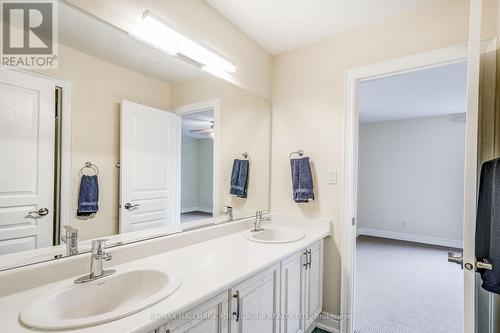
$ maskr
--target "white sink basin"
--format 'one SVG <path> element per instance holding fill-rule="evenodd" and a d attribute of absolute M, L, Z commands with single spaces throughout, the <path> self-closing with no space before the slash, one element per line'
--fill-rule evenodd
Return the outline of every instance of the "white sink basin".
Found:
<path fill-rule="evenodd" d="M 266 225 L 262 231 L 254 232 L 250 230 L 243 235 L 250 240 L 255 242 L 266 243 L 289 243 L 298 241 L 304 238 L 305 234 L 299 231 L 291 229 L 286 228 L 266 227 Z"/>
<path fill-rule="evenodd" d="M 132 314 L 158 303 L 172 294 L 177 290 L 181 283 L 179 276 L 170 270 L 140 269 L 119 272 L 104 278 L 81 284 L 76 284 L 69 282 L 62 286 L 43 295 L 30 304 L 21 312 L 20 317 L 21 322 L 30 327 L 40 329 L 71 329 L 91 326 L 118 319 Z"/>

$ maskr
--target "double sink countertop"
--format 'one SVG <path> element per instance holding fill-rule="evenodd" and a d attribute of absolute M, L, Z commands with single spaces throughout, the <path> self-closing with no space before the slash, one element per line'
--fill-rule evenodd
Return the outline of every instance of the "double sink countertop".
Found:
<path fill-rule="evenodd" d="M 168 322 L 167 316 L 183 313 L 206 301 L 287 257 L 324 238 L 331 235 L 331 225 L 329 221 L 314 220 L 278 215 L 273 215 L 271 224 L 262 224 L 265 226 L 290 228 L 303 232 L 306 237 L 293 243 L 271 244 L 253 242 L 243 237 L 248 230 L 235 232 L 199 243 L 173 249 L 163 253 L 114 266 L 112 261 L 104 263 L 106 269 L 112 268 L 118 271 L 132 270 L 137 266 L 154 268 L 158 264 L 169 267 L 180 275 L 182 283 L 178 290 L 166 299 L 146 309 L 126 317 L 99 325 L 59 332 L 105 333 L 114 332 L 149 332 Z M 35 299 L 46 292 L 71 283 L 78 275 L 70 278 L 14 293 L 0 298 L 0 314 L 2 331 L 11 333 L 38 332 L 21 324 L 19 320 L 19 313 Z M 52 274 L 58 274 L 56 269 Z"/>

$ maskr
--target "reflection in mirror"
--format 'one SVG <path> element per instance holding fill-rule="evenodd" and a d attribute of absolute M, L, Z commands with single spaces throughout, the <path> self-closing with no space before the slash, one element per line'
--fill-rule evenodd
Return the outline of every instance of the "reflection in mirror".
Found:
<path fill-rule="evenodd" d="M 181 163 L 181 215 L 180 222 L 183 223 L 211 218 L 213 217 L 215 208 L 213 191 L 214 175 L 213 169 L 215 151 L 214 150 L 215 126 L 214 109 L 210 108 L 205 110 L 198 110 L 188 111 L 182 114 Z"/>
<path fill-rule="evenodd" d="M 268 210 L 270 142 L 270 106 L 268 101 L 230 83 L 212 76 L 191 61 L 168 55 L 136 38 L 65 3 L 59 3 L 59 43 L 58 68 L 35 71 L 0 69 L 0 151 L 2 155 L 0 172 L 0 270 L 88 251 L 91 239 L 106 237 L 111 245 L 188 230 L 200 225 L 211 225 L 253 216 L 256 210 Z M 233 191 L 240 186 L 243 194 Z"/>

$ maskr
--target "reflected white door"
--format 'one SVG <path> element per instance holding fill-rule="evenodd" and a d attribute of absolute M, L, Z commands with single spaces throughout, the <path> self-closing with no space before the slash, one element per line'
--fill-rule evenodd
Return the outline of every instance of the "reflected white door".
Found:
<path fill-rule="evenodd" d="M 52 245 L 53 235 L 54 148 L 55 128 L 55 86 L 49 80 L 16 71 L 0 69 L 0 151 L 1 155 L 0 172 L 0 254 L 5 254 L 44 247 Z"/>
<path fill-rule="evenodd" d="M 180 117 L 172 113 L 124 100 L 121 106 L 121 159 L 120 182 L 120 233 L 136 231 L 179 223 L 180 203 L 178 192 L 178 168 L 180 156 L 178 149 L 178 143 L 181 133 L 181 126 Z"/>

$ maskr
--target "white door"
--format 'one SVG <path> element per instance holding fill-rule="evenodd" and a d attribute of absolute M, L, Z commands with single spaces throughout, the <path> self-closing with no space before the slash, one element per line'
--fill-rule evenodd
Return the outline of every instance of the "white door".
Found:
<path fill-rule="evenodd" d="M 479 91 L 480 69 L 481 41 L 481 28 L 482 0 L 470 0 L 469 44 L 468 47 L 468 74 L 466 132 L 465 188 L 464 209 L 464 247 L 463 251 L 464 277 L 464 333 L 475 333 L 475 229 L 476 213 L 478 162 L 478 138 Z"/>
<path fill-rule="evenodd" d="M 231 332 L 238 333 L 275 333 L 279 332 L 279 321 L 276 315 L 280 313 L 280 298 L 279 294 L 280 288 L 280 282 L 279 275 L 280 269 L 278 264 L 271 269 L 257 275 L 231 289 L 232 300 L 231 305 L 232 318 L 231 323 Z"/>
<path fill-rule="evenodd" d="M 54 165 L 55 109 L 55 87 L 49 80 L 16 71 L 0 69 L 0 150 L 1 154 L 0 173 L 0 254 L 10 253 L 50 246 L 53 244 L 53 216 Z"/>
<path fill-rule="evenodd" d="M 121 106 L 121 145 L 120 190 L 120 233 L 130 232 L 179 223 L 180 202 L 177 194 L 178 188 L 178 168 L 180 155 L 178 149 L 178 143 L 181 127 L 179 117 L 172 113 L 124 100 Z"/>

